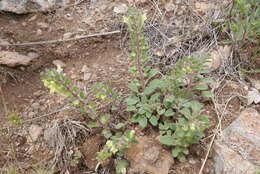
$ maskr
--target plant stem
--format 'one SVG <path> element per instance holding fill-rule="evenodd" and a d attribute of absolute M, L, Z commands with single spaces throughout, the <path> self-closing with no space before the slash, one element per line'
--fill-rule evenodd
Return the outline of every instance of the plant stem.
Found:
<path fill-rule="evenodd" d="M 136 52 L 137 58 L 136 64 L 139 74 L 140 74 L 140 78 L 142 90 L 142 92 L 145 88 L 145 81 L 143 72 L 141 62 L 141 58 L 143 57 L 140 43 L 141 43 L 141 41 L 140 37 L 141 33 L 139 32 L 137 32 L 136 41 L 137 41 L 136 50 L 137 54 Z"/>

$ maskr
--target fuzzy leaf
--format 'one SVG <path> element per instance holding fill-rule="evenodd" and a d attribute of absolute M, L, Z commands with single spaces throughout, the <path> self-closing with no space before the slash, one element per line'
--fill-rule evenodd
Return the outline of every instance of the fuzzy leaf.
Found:
<path fill-rule="evenodd" d="M 127 86 L 132 90 L 132 91 L 138 93 L 139 92 L 139 88 L 136 83 L 132 82 Z"/>
<path fill-rule="evenodd" d="M 159 118 L 155 116 L 151 116 L 151 119 L 150 117 L 149 121 L 153 126 L 157 126 Z"/>
<path fill-rule="evenodd" d="M 173 146 L 177 144 L 175 142 L 173 136 L 170 136 L 166 135 L 159 138 L 161 139 L 159 140 L 162 144 L 170 146 Z"/>
<path fill-rule="evenodd" d="M 138 122 L 141 127 L 144 128 L 147 126 L 147 118 L 143 117 L 141 117 L 137 119 Z"/>
<path fill-rule="evenodd" d="M 174 113 L 172 109 L 168 109 L 164 114 L 167 118 L 168 117 L 174 116 L 175 113 Z"/>

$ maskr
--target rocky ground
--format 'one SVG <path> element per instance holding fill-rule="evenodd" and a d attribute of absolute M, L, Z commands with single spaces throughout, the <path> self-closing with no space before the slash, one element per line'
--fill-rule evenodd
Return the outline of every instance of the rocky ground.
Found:
<path fill-rule="evenodd" d="M 181 5 L 176 2 L 164 0 L 159 2 L 144 0 L 136 1 L 128 0 L 124 1 L 110 0 L 82 0 L 58 5 L 64 8 L 58 8 L 55 3 L 51 8 L 44 6 L 44 9 L 31 10 L 27 13 L 25 8 L 18 9 L 18 14 L 14 14 L 15 9 L 8 11 L 0 11 L 0 126 L 0 173 L 5 173 L 8 167 L 15 166 L 23 173 L 32 173 L 37 168 L 45 167 L 56 163 L 55 173 L 115 173 L 114 168 L 112 164 L 106 168 L 95 171 L 97 165 L 96 154 L 106 142 L 100 135 L 80 127 L 74 130 L 73 126 L 86 122 L 86 117 L 71 107 L 69 102 L 57 95 L 49 93 L 42 83 L 40 77 L 40 73 L 50 68 L 62 67 L 67 76 L 72 79 L 74 84 L 87 91 L 94 82 L 106 82 L 124 96 L 128 93 L 127 85 L 131 80 L 131 76 L 128 71 L 129 65 L 128 53 L 129 49 L 127 42 L 128 37 L 126 28 L 122 23 L 122 17 L 126 14 L 128 7 L 135 5 L 145 11 L 151 20 L 146 29 L 146 33 L 150 40 L 152 63 L 163 71 L 176 62 L 177 58 L 186 55 L 189 51 L 198 52 L 205 48 L 211 52 L 213 58 L 209 66 L 216 81 L 212 89 L 215 95 L 214 100 L 206 104 L 206 111 L 213 125 L 206 131 L 206 137 L 198 144 L 191 147 L 191 152 L 186 163 L 175 162 L 163 147 L 154 141 L 158 135 L 148 131 L 138 133 L 140 143 L 129 150 L 127 157 L 131 162 L 130 172 L 158 174 L 198 174 L 206 156 L 207 160 L 203 169 L 204 174 L 232 173 L 236 174 L 255 170 L 259 164 L 259 146 L 259 114 L 260 108 L 259 79 L 256 74 L 249 83 L 240 77 L 229 64 L 231 55 L 235 52 L 228 46 L 217 45 L 214 39 L 215 33 L 202 21 L 206 20 L 212 22 L 223 16 L 218 6 L 229 2 L 201 1 L 185 1 L 190 6 Z M 56 130 L 64 133 L 63 129 L 57 130 L 63 126 L 71 127 L 67 131 L 75 131 L 80 133 L 70 141 L 67 147 L 68 155 L 73 158 L 66 170 L 63 171 L 66 159 L 60 160 L 62 152 L 54 148 L 53 138 Z M 230 168 L 238 165 L 242 158 L 248 166 L 233 172 Z M 216 129 L 220 131 L 216 145 L 211 146 L 211 141 Z M 97 32 L 99 36 L 77 39 Z M 253 113 L 252 119 L 245 119 L 246 112 Z M 245 151 L 237 146 L 246 147 L 250 146 L 251 150 Z M 244 127 L 243 133 L 235 129 L 238 126 Z M 186 47 L 182 46 L 192 38 L 192 43 Z M 232 153 L 238 151 L 236 159 L 232 159 Z M 225 139 L 221 138 L 222 133 L 231 139 Z M 249 139 L 241 139 L 248 136 L 254 135 Z M 48 43 L 47 40 L 54 40 L 55 43 Z M 228 163 L 227 169 L 222 163 Z M 245 111 L 239 116 L 244 109 L 251 107 Z M 187 24 L 182 21 L 194 22 Z M 207 154 L 208 148 L 213 149 Z M 188 10 L 192 14 L 185 14 Z M 234 147 L 234 142 L 239 144 Z M 239 145 L 240 140 L 244 142 Z"/>

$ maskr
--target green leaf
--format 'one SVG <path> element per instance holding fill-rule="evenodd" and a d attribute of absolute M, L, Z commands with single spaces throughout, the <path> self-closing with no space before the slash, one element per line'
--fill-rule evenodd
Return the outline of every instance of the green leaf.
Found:
<path fill-rule="evenodd" d="M 176 158 L 179 154 L 181 151 L 182 150 L 178 147 L 175 148 L 171 151 L 173 152 L 171 152 L 173 157 Z"/>
<path fill-rule="evenodd" d="M 111 118 L 111 115 L 109 114 L 104 114 L 106 115 L 102 115 L 100 118 L 101 123 L 103 124 L 107 124 L 108 123 L 110 118 Z"/>
<path fill-rule="evenodd" d="M 104 129 L 103 131 L 102 129 L 102 135 L 107 139 L 109 139 L 112 135 L 112 133 L 108 130 Z"/>
<path fill-rule="evenodd" d="M 149 121 L 153 126 L 157 126 L 159 118 L 155 116 L 151 116 L 151 119 L 150 117 Z"/>
<path fill-rule="evenodd" d="M 147 86 L 144 90 L 144 94 L 146 95 L 149 95 L 153 93 L 157 88 L 159 88 L 162 83 L 162 80 L 158 79 L 155 79 L 153 80 L 149 83 L 148 88 Z"/>
<path fill-rule="evenodd" d="M 138 97 L 136 96 L 130 96 L 126 99 L 127 105 L 133 105 L 139 102 L 140 101 Z"/>
<path fill-rule="evenodd" d="M 123 123 L 117 123 L 119 124 L 115 125 L 115 129 L 120 129 L 124 127 L 126 125 Z"/>
<path fill-rule="evenodd" d="M 165 135 L 166 136 L 161 136 L 159 141 L 163 144 L 166 145 L 171 146 L 175 146 L 176 144 L 174 140 L 173 136 Z"/>
<path fill-rule="evenodd" d="M 139 88 L 136 83 L 132 82 L 127 86 L 132 90 L 132 91 L 138 93 L 139 92 Z"/>
<path fill-rule="evenodd" d="M 191 117 L 191 113 L 189 108 L 185 107 L 183 108 L 182 108 L 179 112 L 187 118 L 190 118 Z"/>
<path fill-rule="evenodd" d="M 177 156 L 179 157 L 177 157 L 180 162 L 185 162 L 186 160 L 186 158 L 182 153 Z"/>
<path fill-rule="evenodd" d="M 155 69 L 151 69 L 149 72 L 149 78 L 151 78 L 155 76 L 155 75 L 159 73 L 159 70 Z"/>
<path fill-rule="evenodd" d="M 82 100 L 85 99 L 85 93 L 81 91 L 79 94 L 79 96 Z"/>
<path fill-rule="evenodd" d="M 167 118 L 168 117 L 174 116 L 175 113 L 174 113 L 172 109 L 168 109 L 164 114 Z"/>
<path fill-rule="evenodd" d="M 208 90 L 208 85 L 206 84 L 198 84 L 198 86 L 197 84 L 195 88 L 199 90 Z"/>
<path fill-rule="evenodd" d="M 99 124 L 96 122 L 89 122 L 85 125 L 89 128 L 95 128 L 99 127 Z"/>
<path fill-rule="evenodd" d="M 145 128 L 147 125 L 147 118 L 143 117 L 139 117 L 137 120 L 139 124 L 142 128 Z"/>
<path fill-rule="evenodd" d="M 154 94 L 150 97 L 150 100 L 152 103 L 160 101 L 160 98 L 161 94 L 159 92 Z"/>
<path fill-rule="evenodd" d="M 128 106 L 127 107 L 127 111 L 136 111 L 137 110 L 135 106 L 134 105 L 130 105 Z"/>
<path fill-rule="evenodd" d="M 129 162 L 126 160 L 121 160 L 117 162 L 116 167 L 116 173 L 119 174 L 126 174 L 127 170 L 128 165 L 129 167 Z"/>
<path fill-rule="evenodd" d="M 161 115 L 165 113 L 166 109 L 157 109 L 158 114 Z"/>
<path fill-rule="evenodd" d="M 209 91 L 202 91 L 202 96 L 206 98 L 212 98 L 213 96 L 213 94 Z"/>
<path fill-rule="evenodd" d="M 197 101 L 192 101 L 189 103 L 191 108 L 194 113 L 199 113 L 202 109 L 204 105 L 201 103 Z"/>
<path fill-rule="evenodd" d="M 144 89 L 144 93 L 145 95 L 149 95 L 153 93 L 156 89 L 157 88 L 148 87 Z"/>

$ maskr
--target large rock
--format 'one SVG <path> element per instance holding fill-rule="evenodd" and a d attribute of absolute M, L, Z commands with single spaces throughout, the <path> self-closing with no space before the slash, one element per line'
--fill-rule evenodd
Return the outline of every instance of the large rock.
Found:
<path fill-rule="evenodd" d="M 165 151 L 160 143 L 155 140 L 155 137 L 149 137 L 143 136 L 145 137 L 138 137 L 138 144 L 133 145 L 127 152 L 125 156 L 130 161 L 131 165 L 129 172 L 131 174 L 138 173 L 142 174 L 146 172 L 146 173 L 153 174 L 168 174 L 171 166 L 174 163 L 173 158 L 169 152 Z"/>
<path fill-rule="evenodd" d="M 4 11 L 11 12 L 19 14 L 22 14 L 34 12 L 42 12 L 51 10 L 55 8 L 61 7 L 66 5 L 66 2 L 69 0 L 0 0 L 0 11 Z"/>
<path fill-rule="evenodd" d="M 243 111 L 240 115 L 230 126 L 226 128 L 218 138 L 214 145 L 215 157 L 214 156 L 215 162 L 215 170 L 216 174 L 255 174 L 257 170 L 260 166 L 260 114 L 255 110 L 250 108 Z"/>
<path fill-rule="evenodd" d="M 31 61 L 39 57 L 39 55 L 35 53 L 28 53 L 28 56 L 22 55 L 16 52 L 6 51 L 0 51 L 0 65 L 5 65 L 11 67 L 13 67 L 21 65 L 25 66 L 29 65 Z"/>

